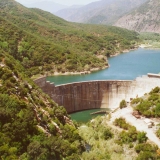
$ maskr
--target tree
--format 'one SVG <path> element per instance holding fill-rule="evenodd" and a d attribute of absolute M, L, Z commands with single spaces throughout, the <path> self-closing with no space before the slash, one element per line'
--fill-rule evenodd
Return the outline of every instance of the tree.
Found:
<path fill-rule="evenodd" d="M 137 138 L 139 143 L 143 143 L 147 141 L 148 137 L 147 137 L 145 132 L 138 132 Z"/>
<path fill-rule="evenodd" d="M 127 107 L 127 104 L 125 100 L 122 100 L 120 103 L 119 108 L 120 106 L 120 109 Z"/>
<path fill-rule="evenodd" d="M 106 128 L 103 133 L 102 137 L 106 140 L 111 139 L 109 138 L 113 138 L 114 135 L 109 128 Z"/>

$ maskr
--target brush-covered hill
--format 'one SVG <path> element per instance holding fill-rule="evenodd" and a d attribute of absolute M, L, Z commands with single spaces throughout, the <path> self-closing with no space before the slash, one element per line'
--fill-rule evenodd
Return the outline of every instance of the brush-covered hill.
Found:
<path fill-rule="evenodd" d="M 79 156 L 84 150 L 81 139 L 79 136 L 76 128 L 72 121 L 69 119 L 65 109 L 55 103 L 46 95 L 24 74 L 25 70 L 20 63 L 11 56 L 0 47 L 0 159 L 9 160 L 35 160 L 39 159 L 54 160 L 61 160 L 65 158 L 69 160 L 80 159 Z"/>
<path fill-rule="evenodd" d="M 69 21 L 76 22 L 86 23 L 97 24 L 112 24 L 116 21 L 123 15 L 129 12 L 133 9 L 139 6 L 148 0 L 101 0 L 99 1 L 93 2 L 79 8 L 66 8 L 59 11 L 55 13 L 56 15 L 65 19 Z"/>
<path fill-rule="evenodd" d="M 159 14 L 160 6 L 160 1 L 158 0 L 150 0 L 145 3 L 146 4 L 141 5 L 138 9 L 136 9 L 132 12 L 131 13 L 124 16 L 118 20 L 115 24 L 115 26 L 120 26 L 118 27 L 126 28 L 132 30 L 134 30 L 140 32 L 151 32 L 160 33 L 160 18 Z"/>
<path fill-rule="evenodd" d="M 1 37 L 0 46 L 11 55 L 22 63 L 22 64 L 26 69 L 27 74 L 30 76 L 41 73 L 41 74 L 50 73 L 56 71 L 60 72 L 73 71 L 80 71 L 89 70 L 93 68 L 100 68 L 107 67 L 106 56 L 114 55 L 115 53 L 120 52 L 126 49 L 134 48 L 137 40 L 137 33 L 115 27 L 110 27 L 94 25 L 86 25 L 82 24 L 70 23 L 47 12 L 37 9 L 30 9 L 26 8 L 13 0 L 0 0 L 0 31 Z"/>

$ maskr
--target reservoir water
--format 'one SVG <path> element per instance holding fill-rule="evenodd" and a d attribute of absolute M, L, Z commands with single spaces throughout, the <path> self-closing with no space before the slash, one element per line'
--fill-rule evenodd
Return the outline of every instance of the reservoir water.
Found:
<path fill-rule="evenodd" d="M 100 80 L 133 80 L 137 77 L 140 76 L 145 75 L 148 73 L 156 73 L 156 74 L 160 72 L 160 50 L 149 49 L 145 49 L 139 48 L 139 49 L 126 53 L 121 54 L 115 57 L 108 58 L 108 60 L 110 67 L 106 69 L 99 71 L 94 72 L 90 74 L 84 75 L 72 75 L 56 76 L 48 77 L 47 80 L 53 82 L 57 85 L 68 83 L 83 81 Z M 84 111 L 77 113 L 71 114 L 71 118 L 78 121 L 78 122 L 82 122 L 87 121 L 92 118 L 89 114 L 95 111 L 90 111 Z"/>
<path fill-rule="evenodd" d="M 47 80 L 53 82 L 57 85 L 68 83 L 83 81 L 98 80 L 134 80 L 136 77 L 140 76 L 145 75 L 148 73 L 159 73 L 160 71 L 160 50 L 146 49 L 139 48 L 139 49 L 130 52 L 121 54 L 115 57 L 112 57 L 108 59 L 110 67 L 103 70 L 97 71 L 90 74 L 84 75 L 69 75 L 55 76 L 47 77 Z"/>
<path fill-rule="evenodd" d="M 94 118 L 99 115 L 104 115 L 105 113 L 100 113 L 91 115 L 91 113 L 93 113 L 99 111 L 106 111 L 106 113 L 110 111 L 108 110 L 110 109 L 104 109 L 100 108 L 102 109 L 96 109 L 86 110 L 70 114 L 71 118 L 72 119 L 77 121 L 78 122 L 84 123 Z"/>

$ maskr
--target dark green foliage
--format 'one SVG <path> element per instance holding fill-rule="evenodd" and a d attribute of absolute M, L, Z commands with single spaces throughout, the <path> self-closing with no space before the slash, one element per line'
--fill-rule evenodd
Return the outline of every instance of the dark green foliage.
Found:
<path fill-rule="evenodd" d="M 131 103 L 132 104 L 137 104 L 141 102 L 142 101 L 144 100 L 141 98 L 136 98 L 132 100 Z"/>
<path fill-rule="evenodd" d="M 139 111 L 139 113 L 147 117 L 156 117 L 156 118 L 160 116 L 160 88 L 158 87 L 156 87 L 147 95 L 148 94 L 144 95 L 148 97 L 144 99 L 142 98 L 137 98 L 132 100 L 131 104 L 135 104 L 138 106 L 135 106 L 135 110 Z"/>
<path fill-rule="evenodd" d="M 126 131 L 122 131 L 120 134 L 118 143 L 121 144 L 128 144 L 136 141 L 137 139 L 137 133 L 136 128 L 132 126 L 132 128 L 131 126 L 127 132 Z"/>
<path fill-rule="evenodd" d="M 120 106 L 120 109 L 127 107 L 127 104 L 125 100 L 122 100 L 120 103 L 119 108 Z"/>
<path fill-rule="evenodd" d="M 116 126 L 120 126 L 119 127 L 124 129 L 128 131 L 122 131 L 119 136 L 119 140 L 118 138 L 117 143 L 121 145 L 124 144 L 132 144 L 130 143 L 138 141 L 139 143 L 143 143 L 147 141 L 148 138 L 147 137 L 145 132 L 138 132 L 134 126 L 132 126 L 125 121 L 125 119 L 121 118 L 119 118 L 115 120 L 114 123 Z"/>
<path fill-rule="evenodd" d="M 148 159 L 156 160 L 160 159 L 160 158 L 157 153 L 158 147 L 150 144 L 148 143 L 140 143 L 142 144 L 137 144 L 135 148 L 136 152 L 139 153 L 137 159 L 138 160 L 150 160 Z"/>
<path fill-rule="evenodd" d="M 160 93 L 160 88 L 158 86 L 153 89 L 152 90 L 149 94 L 158 93 Z"/>
<path fill-rule="evenodd" d="M 109 128 L 106 128 L 103 133 L 103 137 L 102 135 L 103 139 L 107 140 L 111 138 L 113 138 L 114 135 Z"/>
<path fill-rule="evenodd" d="M 114 122 L 115 125 L 120 127 L 121 128 L 126 129 L 124 130 L 128 130 L 131 126 L 130 124 L 126 123 L 126 120 L 123 118 L 116 118 Z"/>
<path fill-rule="evenodd" d="M 139 143 L 143 143 L 147 141 L 148 137 L 147 137 L 145 132 L 138 132 L 137 138 Z"/>
<path fill-rule="evenodd" d="M 152 114 L 151 110 L 148 110 L 152 107 L 152 103 L 146 100 L 142 101 L 136 108 L 136 110 L 140 111 L 138 112 L 146 116 L 147 117 L 151 117 L 152 115 Z"/>

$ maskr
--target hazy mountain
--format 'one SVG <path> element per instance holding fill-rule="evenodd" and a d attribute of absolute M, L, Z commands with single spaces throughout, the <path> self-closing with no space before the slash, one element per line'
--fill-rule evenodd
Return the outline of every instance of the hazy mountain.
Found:
<path fill-rule="evenodd" d="M 28 3 L 22 4 L 29 8 L 38 8 L 43 10 L 46 11 L 53 13 L 58 11 L 59 10 L 69 7 L 64 5 L 63 5 L 56 3 L 55 3 L 51 1 L 42 1 L 38 2 Z"/>
<path fill-rule="evenodd" d="M 124 16 L 118 20 L 115 24 L 115 26 L 117 26 L 140 32 L 153 32 L 160 33 L 160 12 L 159 14 L 160 8 L 160 1 L 158 0 L 150 0 L 148 1 L 137 9 L 136 9 L 131 13 Z"/>
<path fill-rule="evenodd" d="M 79 8 L 67 8 L 59 11 L 55 13 L 56 15 L 69 21 L 86 23 L 103 24 L 111 24 L 117 20 L 123 15 L 135 8 L 139 6 L 143 3 L 147 1 L 145 0 L 138 0 L 140 1 L 134 0 L 102 0 L 100 1 L 94 2 Z"/>

